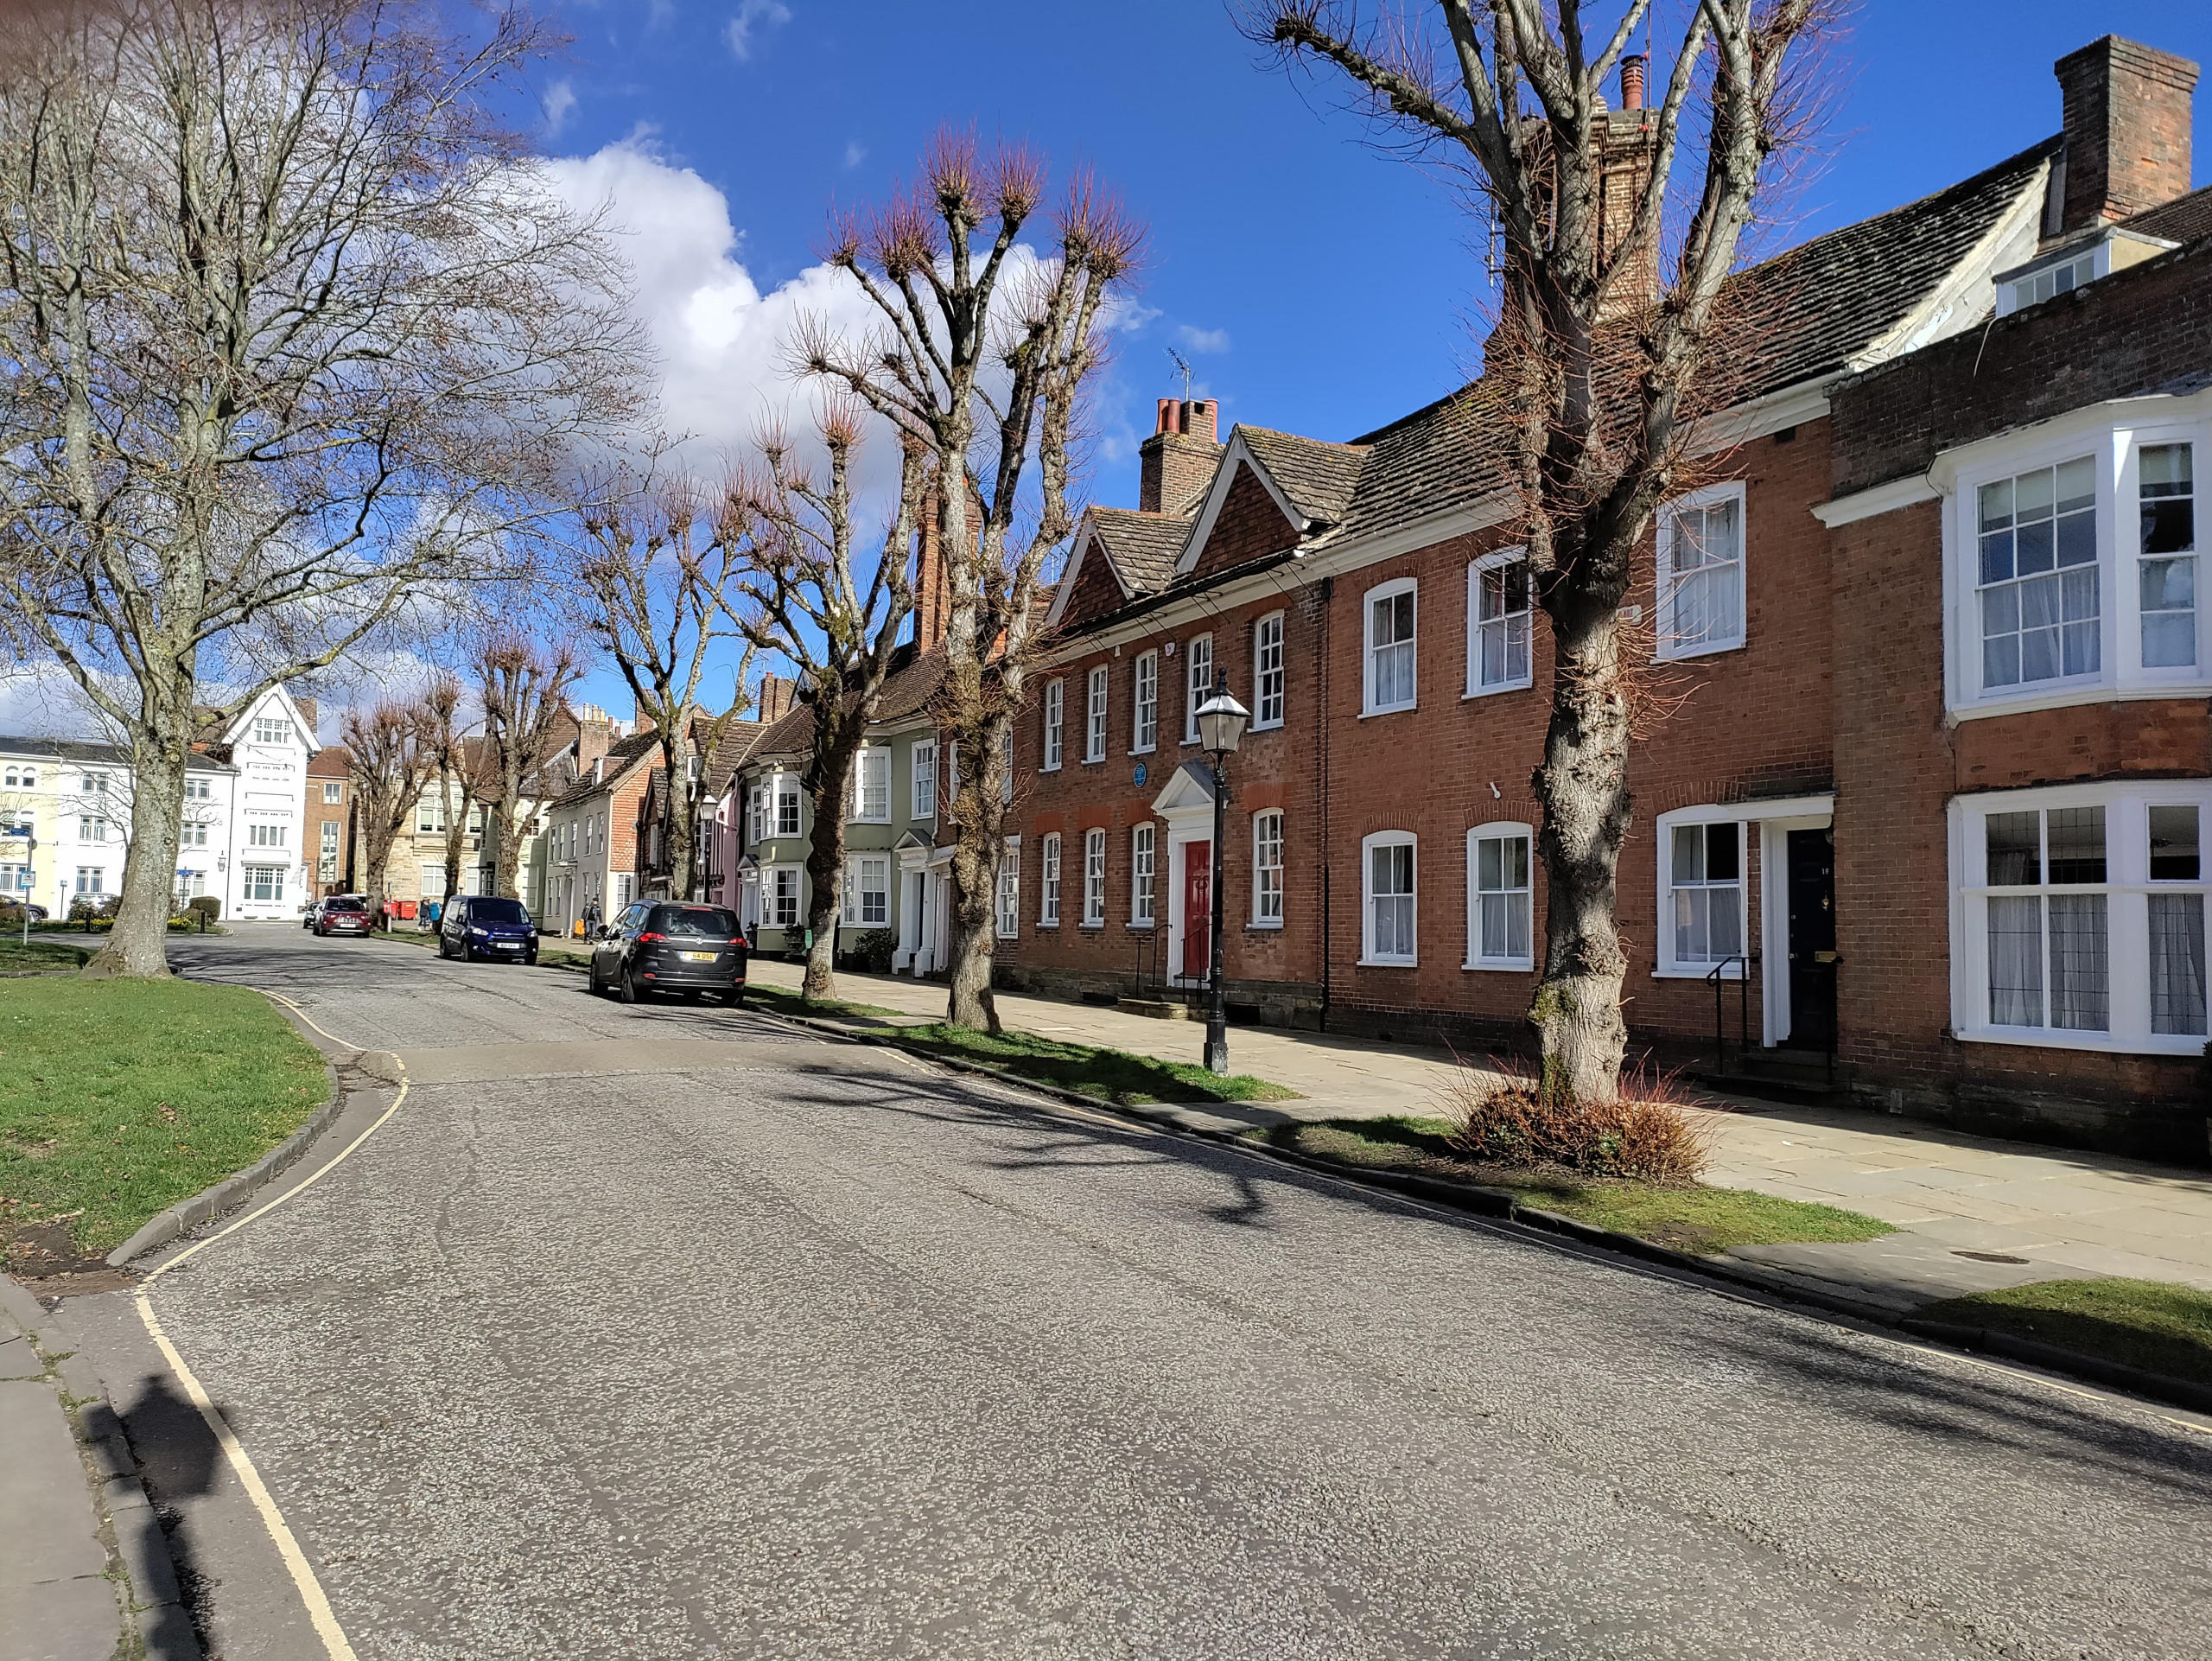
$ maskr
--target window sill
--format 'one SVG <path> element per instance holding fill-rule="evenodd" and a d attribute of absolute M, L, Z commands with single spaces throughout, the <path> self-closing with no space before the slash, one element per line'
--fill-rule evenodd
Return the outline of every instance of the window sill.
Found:
<path fill-rule="evenodd" d="M 1056 920 L 1040 920 L 1034 926 L 1039 930 L 1048 930 L 1057 932 L 1062 926 Z"/>
<path fill-rule="evenodd" d="M 1651 971 L 1650 978 L 1692 981 L 1706 981 L 1712 978 L 1713 965 L 1701 967 L 1666 967 Z M 1724 968 L 1719 978 L 1725 982 L 1736 982 L 1745 978 L 1742 966 L 1738 964 Z"/>
<path fill-rule="evenodd" d="M 1356 960 L 1356 966 L 1400 969 L 1413 969 L 1418 966 L 1418 958 L 1378 958 L 1368 956 L 1363 956 Z"/>
<path fill-rule="evenodd" d="M 1061 770 L 1063 765 L 1059 763 L 1051 763 L 1047 764 L 1041 764 L 1039 769 L 1039 773 L 1055 773 Z"/>
<path fill-rule="evenodd" d="M 1147 755 L 1156 753 L 1158 746 L 1154 744 L 1132 748 L 1127 754 L 1132 757 Z"/>
<path fill-rule="evenodd" d="M 1247 735 L 1264 732 L 1281 730 L 1286 724 L 1283 720 L 1280 719 L 1264 722 L 1255 721 L 1247 728 Z"/>
<path fill-rule="evenodd" d="M 2149 1034 L 2117 1038 L 2109 1034 L 2050 1028 L 1986 1028 L 1957 1030 L 1952 1034 L 1961 1042 L 2008 1045 L 2017 1047 L 2197 1058 L 2203 1053 L 2207 1040 L 2203 1034 Z"/>
<path fill-rule="evenodd" d="M 1281 932 L 1286 926 L 1281 920 L 1254 920 L 1246 924 L 1247 932 Z"/>
<path fill-rule="evenodd" d="M 1471 960 L 1462 964 L 1463 971 L 1472 972 L 1499 972 L 1525 974 L 1535 972 L 1533 959 L 1526 960 Z"/>
<path fill-rule="evenodd" d="M 1103 921 L 1085 921 L 1078 926 L 1080 931 L 1092 932 L 1103 932 L 1106 926 Z"/>
<path fill-rule="evenodd" d="M 1521 690 L 1532 690 L 1533 678 L 1525 678 L 1518 681 L 1486 687 L 1471 688 L 1462 694 L 1462 702 L 1494 697 Z"/>
<path fill-rule="evenodd" d="M 1417 700 L 1411 703 L 1373 708 L 1363 708 L 1357 717 L 1362 720 L 1394 714 L 1413 712 L 1418 709 Z"/>
<path fill-rule="evenodd" d="M 1147 933 L 1154 931 L 1157 926 L 1155 921 L 1141 921 L 1132 920 L 1124 925 L 1125 929 L 1131 931 Z"/>
<path fill-rule="evenodd" d="M 1087 767 L 1104 765 L 1107 760 L 1104 756 L 1084 758 L 1080 765 Z"/>
<path fill-rule="evenodd" d="M 1662 650 L 1655 653 L 1653 662 L 1666 663 L 1688 661 L 1747 649 L 1747 638 L 1732 641 L 1673 650 Z"/>

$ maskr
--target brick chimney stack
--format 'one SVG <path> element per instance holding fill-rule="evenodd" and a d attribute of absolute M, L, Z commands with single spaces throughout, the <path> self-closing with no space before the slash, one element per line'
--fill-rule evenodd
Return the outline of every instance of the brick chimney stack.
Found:
<path fill-rule="evenodd" d="M 912 573 L 916 642 L 919 652 L 927 652 L 942 641 L 948 629 L 950 601 L 949 575 L 943 555 L 942 534 L 938 497 L 933 488 L 925 496 L 919 512 Z"/>
<path fill-rule="evenodd" d="M 2107 35 L 2057 60 L 2053 70 L 2062 89 L 2064 146 L 2051 192 L 2059 209 L 2055 225 L 2046 218 L 2046 234 L 2064 238 L 2148 209 L 2189 193 L 2191 177 L 2191 98 L 2199 72 L 2196 63 L 2115 35 Z"/>
<path fill-rule="evenodd" d="M 579 705 L 573 710 L 577 727 L 577 772 L 579 777 L 592 775 L 596 764 L 606 755 L 612 741 L 613 722 L 604 710 L 594 705 Z"/>
<path fill-rule="evenodd" d="M 1180 513 L 1207 487 L 1224 446 L 1217 440 L 1217 400 L 1163 398 L 1158 401 L 1155 432 L 1141 445 L 1140 510 L 1147 512 Z"/>
<path fill-rule="evenodd" d="M 796 686 L 793 679 L 765 673 L 760 680 L 750 719 L 764 725 L 772 723 L 789 714 L 793 707 Z"/>
<path fill-rule="evenodd" d="M 1623 59 L 1620 74 L 1623 108 L 1598 113 L 1593 124 L 1599 179 L 1598 238 L 1600 257 L 1608 260 L 1632 229 L 1640 197 L 1648 184 L 1656 155 L 1658 115 L 1645 102 L 1645 63 L 1639 55 Z M 1608 294 L 1602 317 L 1608 320 L 1638 315 L 1657 304 L 1660 290 L 1660 241 L 1655 235 L 1637 251 L 1635 268 L 1621 274 Z"/>

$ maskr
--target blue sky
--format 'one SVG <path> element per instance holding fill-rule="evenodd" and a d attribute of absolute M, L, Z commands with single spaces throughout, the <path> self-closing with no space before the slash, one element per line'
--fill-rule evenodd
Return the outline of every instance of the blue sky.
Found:
<path fill-rule="evenodd" d="M 1474 356 L 1469 320 L 1480 276 L 1466 220 L 1436 179 L 1363 143 L 1361 124 L 1331 102 L 1329 84 L 1294 81 L 1238 35 L 1224 0 L 1126 0 L 1087 5 L 1027 0 L 556 0 L 574 47 L 540 76 L 540 137 L 581 194 L 613 201 L 669 361 L 671 419 L 716 446 L 738 446 L 759 415 L 789 398 L 772 342 L 794 309 L 831 303 L 824 273 L 812 269 L 830 206 L 880 200 L 944 124 L 1027 141 L 1059 169 L 1088 164 L 1150 226 L 1138 327 L 1124 331 L 1104 393 L 1090 487 L 1097 500 L 1134 505 L 1136 441 L 1149 428 L 1152 401 L 1179 385 L 1166 348 L 1183 350 L 1229 420 L 1346 439 L 1418 407 L 1460 383 Z M 1937 190 L 2058 130 L 2061 111 L 2052 60 L 2102 33 L 2120 33 L 2202 61 L 2212 55 L 2212 5 L 1867 1 L 1830 48 L 1831 118 L 1768 245 L 1789 243 Z M 628 701 L 608 674 L 592 689 L 620 714 Z M 1661 43 L 1688 0 L 1661 0 Z"/>

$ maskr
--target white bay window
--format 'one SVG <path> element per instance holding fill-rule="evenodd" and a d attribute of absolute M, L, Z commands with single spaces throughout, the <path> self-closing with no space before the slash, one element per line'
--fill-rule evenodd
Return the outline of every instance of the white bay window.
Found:
<path fill-rule="evenodd" d="M 2145 1053 L 2197 1053 L 2208 1033 L 2205 833 L 2212 782 L 2163 781 L 2121 786 L 2074 786 L 1958 799 L 1952 806 L 1954 1029 L 1965 1040 Z"/>

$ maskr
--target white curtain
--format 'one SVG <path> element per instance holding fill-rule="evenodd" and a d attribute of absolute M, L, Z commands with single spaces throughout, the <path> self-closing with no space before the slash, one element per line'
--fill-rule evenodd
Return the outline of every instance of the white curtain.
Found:
<path fill-rule="evenodd" d="M 2155 894 L 2149 897 L 2149 948 L 2152 1032 L 2159 1034 L 2205 1034 L 2207 1028 L 2203 896 L 2196 894 Z"/>
<path fill-rule="evenodd" d="M 2106 895 L 2050 895 L 2050 1024 L 2056 1028 L 2102 1032 L 2109 1030 L 2109 982 Z"/>
<path fill-rule="evenodd" d="M 2044 1026 L 2041 901 L 2035 896 L 1991 897 L 1988 901 L 1988 960 L 1991 1022 L 1995 1025 L 2036 1027 Z"/>

